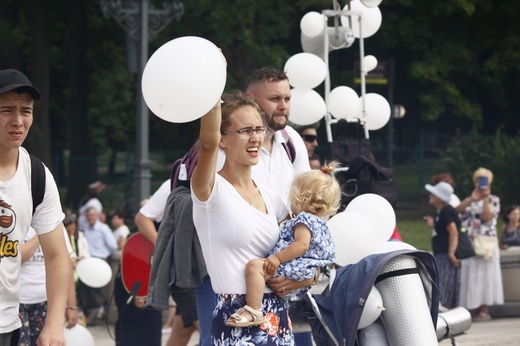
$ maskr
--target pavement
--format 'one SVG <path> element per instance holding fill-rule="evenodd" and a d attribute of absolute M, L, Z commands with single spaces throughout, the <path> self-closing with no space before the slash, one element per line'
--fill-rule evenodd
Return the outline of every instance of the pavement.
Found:
<path fill-rule="evenodd" d="M 456 344 L 452 344 L 452 340 L 448 339 L 441 341 L 438 345 L 446 346 L 450 345 L 467 346 L 485 346 L 520 345 L 520 316 L 518 317 L 498 317 L 494 318 L 490 321 L 473 323 L 468 331 L 455 337 Z M 96 346 L 114 346 L 115 342 L 109 334 L 107 327 L 104 323 L 100 323 L 93 327 L 87 327 L 94 338 Z M 197 345 L 199 336 L 198 332 L 194 332 L 188 346 L 193 346 Z M 169 335 L 163 335 L 162 341 L 162 345 L 165 345 Z M 114 330 L 113 325 L 109 325 L 110 334 L 114 335 Z"/>
<path fill-rule="evenodd" d="M 115 339 L 114 325 L 112 323 L 107 326 L 104 322 L 100 322 L 95 326 L 87 327 L 93 337 L 95 342 L 95 346 L 116 346 Z M 187 346 L 193 346 L 198 345 L 199 334 L 196 330 L 192 336 Z M 166 343 L 170 335 L 166 334 L 162 336 L 162 346 L 166 345 Z M 68 346 L 74 346 L 73 344 Z M 142 346 L 147 346 L 146 344 Z"/>

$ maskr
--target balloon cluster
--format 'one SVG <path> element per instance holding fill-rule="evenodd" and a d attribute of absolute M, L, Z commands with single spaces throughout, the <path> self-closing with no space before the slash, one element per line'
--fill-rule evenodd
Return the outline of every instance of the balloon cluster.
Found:
<path fill-rule="evenodd" d="M 354 264 L 369 255 L 379 253 L 385 253 L 403 249 L 415 249 L 412 245 L 399 241 L 389 241 L 396 227 L 396 218 L 392 205 L 380 195 L 368 193 L 357 196 L 349 203 L 344 211 L 337 214 L 327 222 L 336 247 L 336 256 L 335 263 L 341 266 Z M 376 287 L 373 287 L 365 303 L 359 324 L 358 329 L 364 328 L 375 322 L 384 309 L 382 297 Z"/>
<path fill-rule="evenodd" d="M 415 249 L 411 245 L 401 242 L 388 241 L 396 228 L 396 220 L 395 213 L 392 206 L 386 199 L 379 195 L 368 193 L 357 196 L 349 203 L 344 211 L 337 214 L 328 221 L 328 225 L 336 247 L 336 257 L 335 262 L 339 265 L 343 266 L 356 263 L 365 257 L 372 254 L 389 252 L 400 249 Z"/>
<path fill-rule="evenodd" d="M 299 90 L 303 88 L 311 89 L 317 86 L 325 79 L 328 69 L 323 60 L 316 55 L 309 53 L 302 53 L 309 56 L 304 59 L 300 58 L 301 53 L 292 57 L 286 62 L 285 70 L 296 95 L 292 101 L 291 121 L 299 125 L 305 125 L 314 123 L 329 112 L 335 119 L 344 119 L 350 122 L 360 121 L 366 126 L 367 130 L 378 130 L 387 124 L 391 115 L 391 108 L 387 100 L 380 95 L 371 93 L 364 95 L 364 102 L 353 89 L 347 86 L 339 86 L 331 90 L 324 105 L 323 99 L 312 90 Z M 349 32 L 352 38 L 364 39 L 373 36 L 379 29 L 382 22 L 382 16 L 378 4 L 382 1 L 352 0 L 344 7 L 342 11 L 351 11 L 351 15 L 341 15 L 340 19 L 343 32 Z M 304 15 L 299 23 L 303 35 L 308 38 L 331 35 L 326 25 L 328 19 L 318 12 L 312 11 Z M 377 59 L 371 55 L 363 56 L 361 74 L 366 74 L 377 67 Z M 320 82 L 311 85 L 301 81 L 307 78 L 312 78 Z M 334 49 L 339 49 L 330 44 L 335 37 L 329 37 L 329 45 Z M 321 64 L 317 61 L 311 61 L 311 55 L 319 58 Z M 351 42 L 340 47 L 350 46 Z"/>
<path fill-rule="evenodd" d="M 284 67 L 284 72 L 287 74 L 290 84 L 293 88 L 291 91 L 291 122 L 300 125 L 307 125 L 315 123 L 321 119 L 327 112 L 325 102 L 321 96 L 313 89 L 322 83 L 325 79 L 327 72 L 327 68 L 325 63 L 322 59 L 315 55 L 310 53 L 299 53 L 289 58 Z"/>

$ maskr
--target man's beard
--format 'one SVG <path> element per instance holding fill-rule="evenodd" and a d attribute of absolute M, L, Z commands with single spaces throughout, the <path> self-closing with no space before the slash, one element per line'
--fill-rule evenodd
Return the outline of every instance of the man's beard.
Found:
<path fill-rule="evenodd" d="M 274 114 L 268 122 L 268 125 L 270 129 L 274 131 L 278 131 L 283 129 L 287 126 L 288 122 L 288 115 L 281 113 L 283 114 L 277 113 L 279 114 Z M 280 119 L 280 116 L 283 116 L 285 120 L 282 125 L 279 121 L 275 121 L 276 118 L 276 120 Z"/>

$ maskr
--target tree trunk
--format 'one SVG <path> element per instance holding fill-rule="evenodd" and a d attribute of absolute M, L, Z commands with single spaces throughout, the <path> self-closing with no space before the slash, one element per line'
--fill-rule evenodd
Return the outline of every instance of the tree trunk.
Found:
<path fill-rule="evenodd" d="M 70 90 L 71 94 L 70 113 L 70 154 L 68 188 L 67 202 L 74 206 L 77 206 L 89 183 L 94 180 L 96 171 L 95 158 L 92 158 L 90 151 L 88 128 L 88 98 L 86 51 L 87 22 L 86 15 L 87 11 L 86 6 L 86 0 L 70 0 L 70 40 L 69 44 L 70 50 Z"/>
<path fill-rule="evenodd" d="M 50 74 L 49 43 L 47 19 L 44 0 L 35 0 L 27 7 L 29 22 L 28 20 L 30 38 L 32 38 L 31 45 L 31 49 L 30 64 L 32 68 L 30 75 L 31 82 L 38 88 L 41 93 L 41 99 L 35 102 L 34 120 L 30 131 L 24 145 L 32 154 L 38 157 L 52 170 L 53 163 L 52 158 L 51 135 L 49 111 L 49 94 L 50 86 L 49 78 Z"/>

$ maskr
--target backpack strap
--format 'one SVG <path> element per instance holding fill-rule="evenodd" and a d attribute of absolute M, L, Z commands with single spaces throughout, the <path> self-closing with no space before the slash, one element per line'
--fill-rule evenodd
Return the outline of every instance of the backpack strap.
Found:
<path fill-rule="evenodd" d="M 292 164 L 293 163 L 294 163 L 296 157 L 296 153 L 294 145 L 286 129 L 281 129 L 280 132 L 285 140 L 284 144 L 283 142 L 282 144 Z"/>
<path fill-rule="evenodd" d="M 32 195 L 33 207 L 32 214 L 34 215 L 36 208 L 42 203 L 44 196 L 45 191 L 46 175 L 44 167 L 43 162 L 36 157 L 30 154 L 31 164 L 31 191 Z"/>

